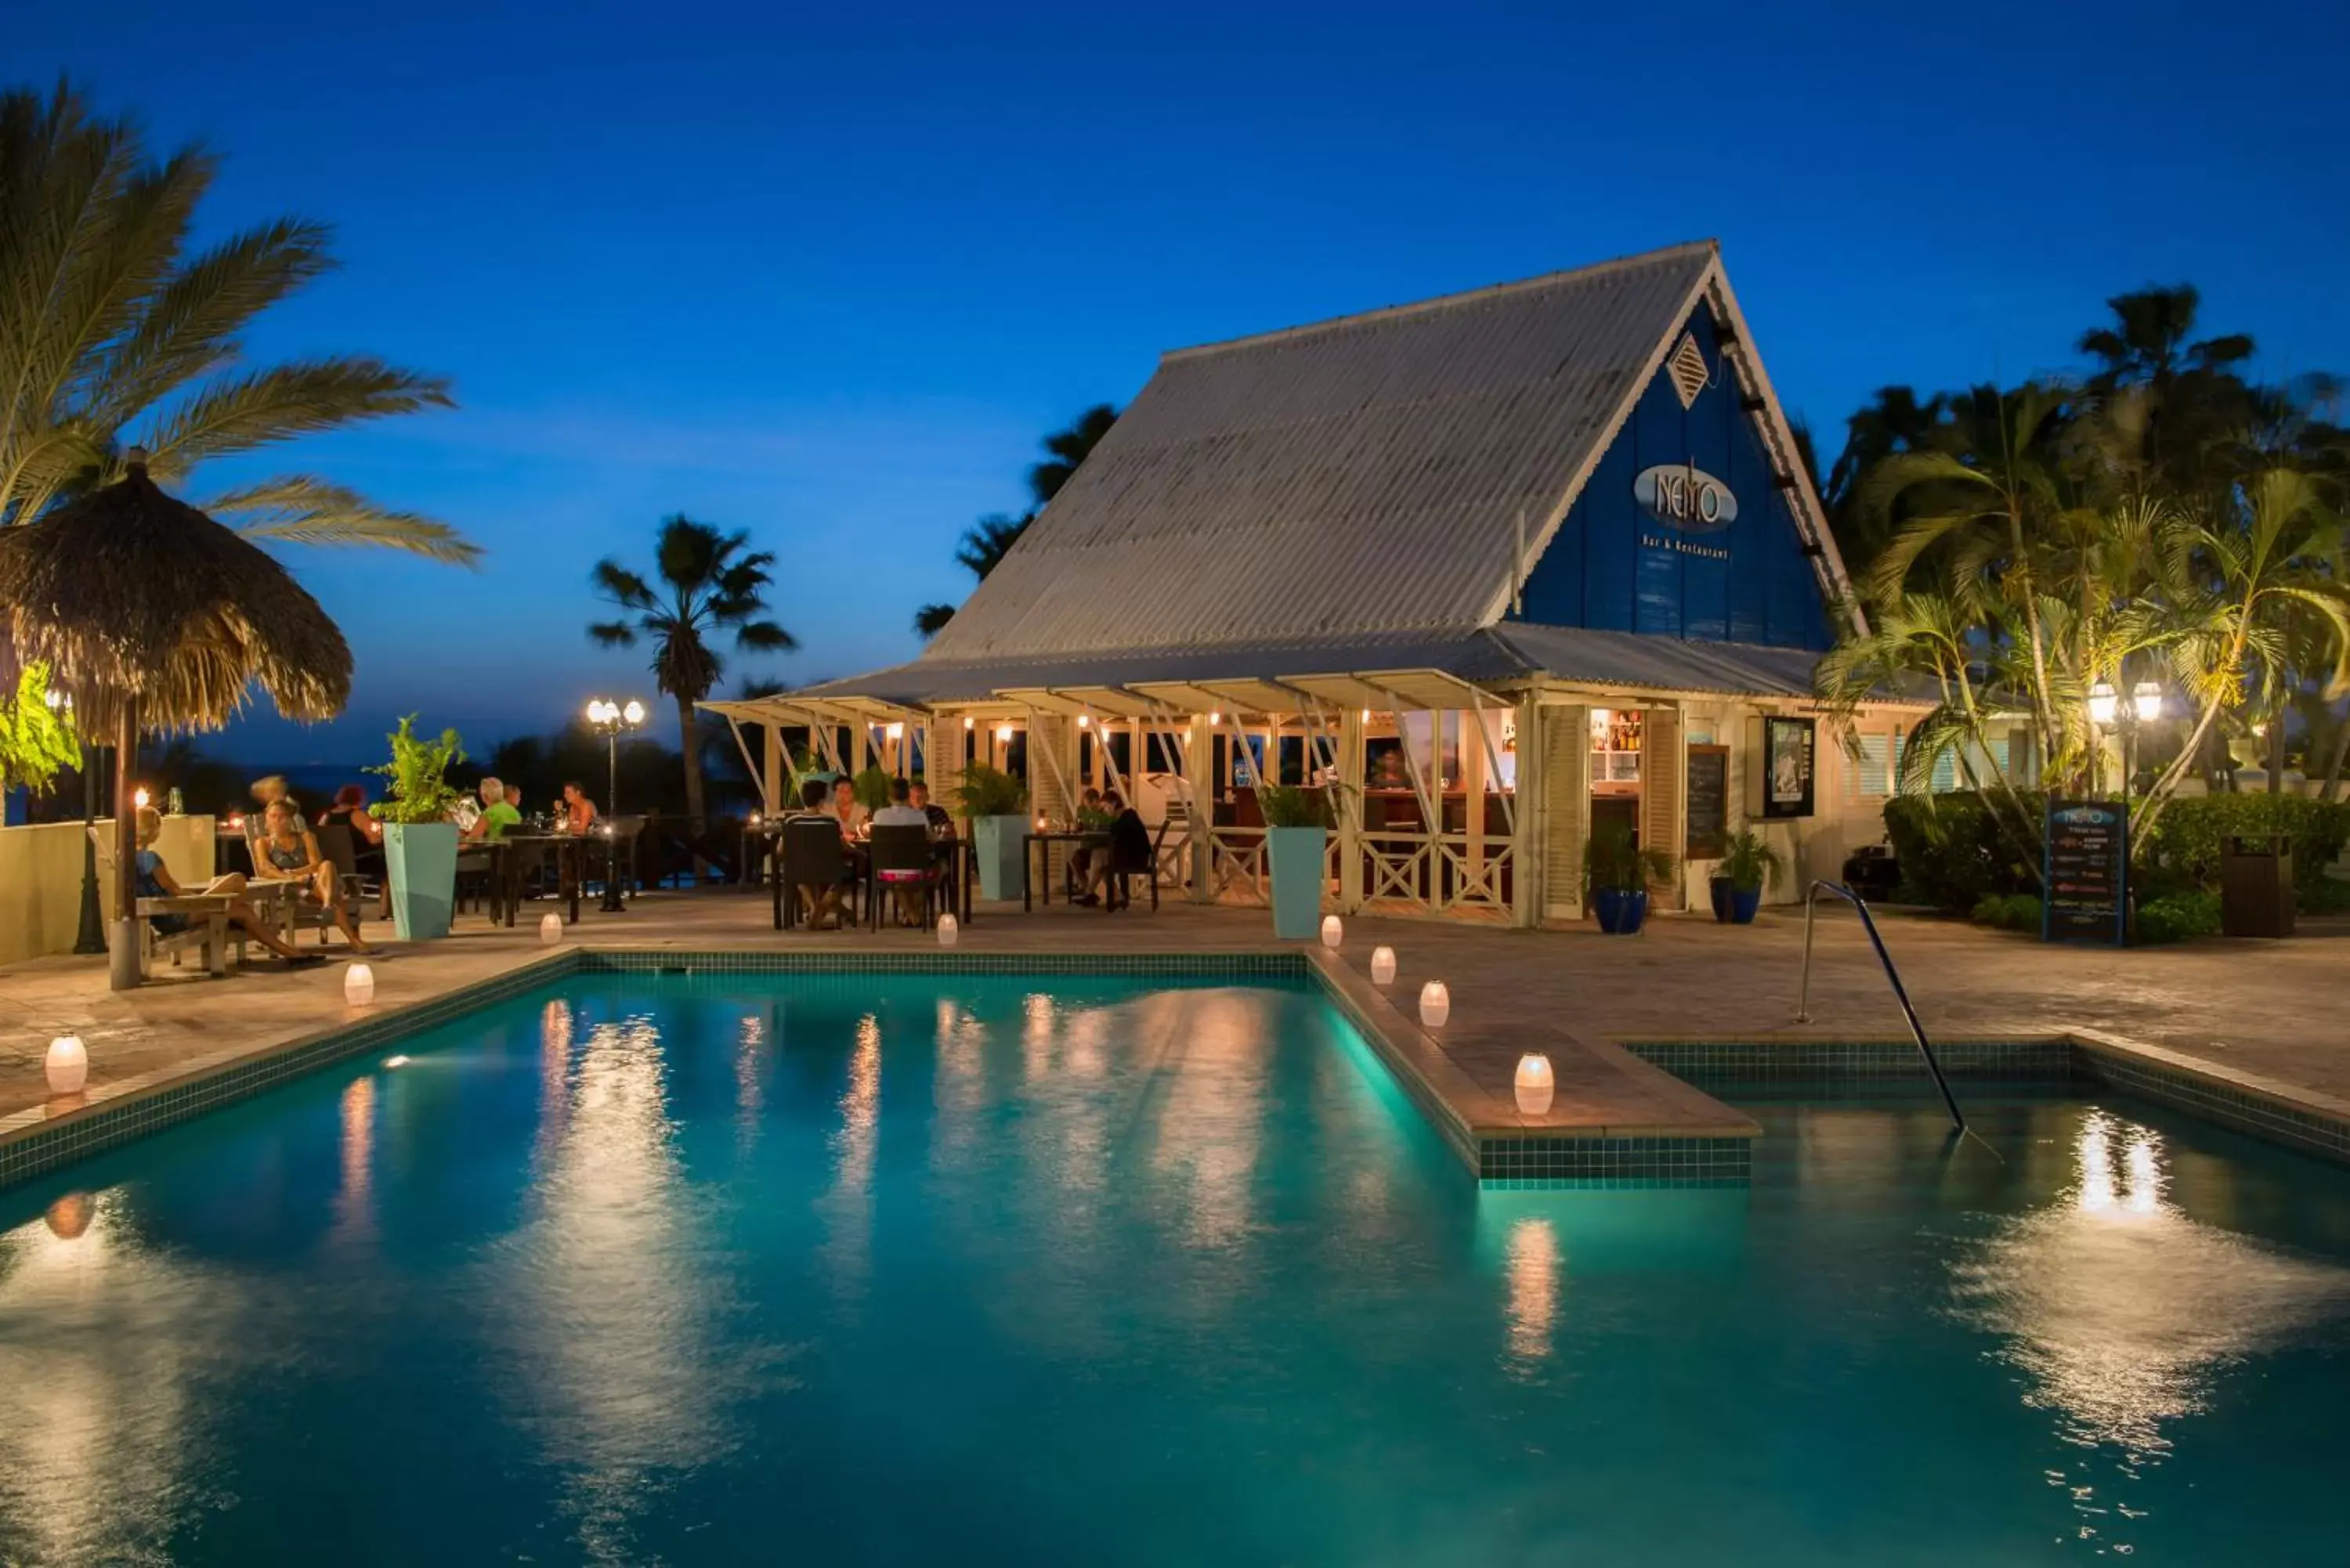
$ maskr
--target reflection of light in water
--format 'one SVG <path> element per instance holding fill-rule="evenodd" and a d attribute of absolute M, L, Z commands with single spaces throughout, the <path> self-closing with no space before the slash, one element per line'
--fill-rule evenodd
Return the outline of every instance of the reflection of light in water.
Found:
<path fill-rule="evenodd" d="M 377 1091 L 376 1080 L 371 1075 L 353 1080 L 346 1088 L 339 1101 L 340 1137 L 339 1145 L 341 1187 L 336 1201 L 336 1231 L 338 1241 L 359 1241 L 371 1238 L 374 1229 L 371 1188 Z"/>
<path fill-rule="evenodd" d="M 1054 1002 L 1049 995 L 1040 992 L 1028 995 L 1024 1002 L 1025 1025 L 1023 1035 L 1023 1068 L 1024 1076 L 1031 1081 L 1039 1078 L 1048 1073 L 1051 1064 L 1051 1048 L 1054 1042 Z"/>
<path fill-rule="evenodd" d="M 1555 1230 L 1548 1218 L 1529 1214 L 1518 1220 L 1510 1231 L 1507 1245 L 1507 1340 L 1509 1358 L 1521 1372 L 1550 1355 L 1554 1324 L 1557 1310 L 1559 1249 Z"/>
<path fill-rule="evenodd" d="M 988 1034 L 984 1023 L 967 1013 L 952 1000 L 941 997 L 936 1005 L 935 1063 L 932 1087 L 935 1114 L 930 1143 L 931 1165 L 941 1170 L 960 1168 L 977 1144 L 986 1095 L 983 1073 L 983 1055 Z"/>
<path fill-rule="evenodd" d="M 1960 1261 L 1954 1269 L 1961 1316 L 2010 1341 L 2001 1355 L 2031 1380 L 2033 1405 L 2057 1412 L 2068 1441 L 2116 1445 L 2134 1459 L 2168 1449 L 2162 1425 L 2205 1408 L 2216 1372 L 2225 1363 L 2292 1343 L 2316 1323 L 2350 1312 L 2350 1270 L 2285 1255 L 2252 1240 L 2199 1223 L 2163 1200 L 2167 1183 L 2157 1136 L 2101 1111 L 2086 1116 L 2074 1149 L 2080 1170 L 2070 1201 L 2017 1218 Z"/>
<path fill-rule="evenodd" d="M 664 1475 L 712 1460 L 731 1442 L 721 1414 L 746 1365 L 720 1357 L 715 1273 L 699 1253 L 697 1221 L 671 1142 L 660 1034 L 647 1018 L 593 1027 L 559 1086 L 563 1113 L 542 1137 L 533 1212 L 482 1293 L 499 1303 L 527 1423 L 556 1464 L 573 1476 L 569 1505 L 590 1558 L 640 1561 L 626 1530 L 630 1517 Z M 542 1058 L 543 1071 L 554 1071 L 569 1025 L 557 1029 L 551 1006 Z"/>
<path fill-rule="evenodd" d="M 1066 1070 L 1074 1075 L 1087 1079 L 1098 1078 L 1107 1070 L 1107 1036 L 1112 1014 L 1107 1009 L 1090 1008 L 1076 1013 L 1068 1022 L 1065 1033 Z"/>
<path fill-rule="evenodd" d="M 1154 1166 L 1184 1179 L 1189 1238 L 1196 1246 L 1225 1246 L 1241 1241 L 1251 1225 L 1250 1184 L 1260 1150 L 1270 1043 L 1264 1036 L 1262 1003 L 1224 992 L 1198 993 L 1177 1036 L 1155 1066 L 1163 1085 L 1152 1154 Z"/>
<path fill-rule="evenodd" d="M 569 1073 L 573 1019 L 568 1004 L 560 998 L 547 1001 L 541 1012 L 540 1086 L 540 1116 L 535 1154 L 541 1164 L 558 1145 L 570 1117 Z"/>
<path fill-rule="evenodd" d="M 859 1020 L 848 1068 L 848 1083 L 838 1104 L 843 1124 L 830 1138 L 835 1156 L 834 1184 L 823 1205 L 831 1219 L 831 1236 L 825 1248 L 836 1285 L 850 1295 L 861 1293 L 869 1261 L 872 1211 L 870 1180 L 878 1141 L 881 1054 L 881 1038 L 878 1018 L 868 1013 Z"/>
<path fill-rule="evenodd" d="M 747 1156 L 755 1145 L 764 1097 L 761 1075 L 770 1030 L 764 1019 L 756 1013 L 744 1015 L 739 1022 L 737 1045 L 733 1061 L 736 1089 L 737 1148 Z"/>
<path fill-rule="evenodd" d="M 142 1246 L 126 1219 L 120 1192 L 62 1197 L 41 1218 L 0 1235 L 0 1558 L 12 1563 L 161 1562 L 173 1522 L 206 1500 L 192 1497 L 183 1469 L 205 1446 L 190 1428 L 198 1412 L 191 1385 L 234 1372 L 244 1352 L 269 1340 L 275 1325 L 254 1321 L 234 1281 Z"/>

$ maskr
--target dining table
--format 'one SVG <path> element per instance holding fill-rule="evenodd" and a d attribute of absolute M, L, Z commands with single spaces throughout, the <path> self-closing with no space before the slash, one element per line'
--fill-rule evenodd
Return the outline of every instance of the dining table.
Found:
<path fill-rule="evenodd" d="M 591 841 L 587 836 L 511 826 L 497 838 L 484 844 L 491 856 L 492 921 L 514 927 L 522 899 L 522 872 L 532 863 L 550 859 L 556 866 L 559 895 L 567 900 L 567 923 L 578 923 L 585 869 L 584 851 Z"/>
<path fill-rule="evenodd" d="M 1047 907 L 1051 900 L 1051 846 L 1058 843 L 1106 851 L 1109 836 L 1105 829 L 1035 829 L 1023 835 L 1023 865 L 1022 873 L 1024 913 L 1033 911 L 1032 894 Z M 1032 866 L 1041 875 L 1032 876 Z"/>

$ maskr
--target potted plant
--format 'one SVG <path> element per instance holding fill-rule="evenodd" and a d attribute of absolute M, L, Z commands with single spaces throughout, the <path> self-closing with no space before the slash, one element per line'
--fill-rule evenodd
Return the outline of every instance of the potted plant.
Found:
<path fill-rule="evenodd" d="M 852 777 L 852 785 L 857 802 L 868 815 L 890 805 L 892 775 L 878 764 L 869 763 Z"/>
<path fill-rule="evenodd" d="M 1585 847 L 1584 888 L 1586 898 L 1603 931 L 1609 934 L 1637 934 L 1646 918 L 1649 884 L 1671 877 L 1677 869 L 1674 857 L 1663 849 L 1638 846 L 1630 831 L 1620 824 L 1605 824 L 1591 835 Z"/>
<path fill-rule="evenodd" d="M 434 739 L 419 738 L 413 731 L 414 714 L 401 718 L 398 731 L 387 737 L 391 748 L 391 763 L 367 770 L 387 777 L 387 799 L 371 813 L 384 824 L 384 846 L 396 933 L 401 940 L 427 940 L 447 935 L 453 909 L 459 832 L 450 815 L 459 794 L 444 777 L 448 766 L 464 760 L 458 733 L 450 728 Z"/>
<path fill-rule="evenodd" d="M 1266 849 L 1275 936 L 1283 940 L 1308 940 L 1319 935 L 1330 805 L 1326 789 L 1260 783 L 1256 787 L 1256 799 L 1266 826 Z"/>
<path fill-rule="evenodd" d="M 1754 919 L 1764 887 L 1775 888 L 1784 877 L 1783 857 L 1750 828 L 1731 836 L 1709 885 L 1715 919 L 1721 923 L 1749 924 Z"/>
<path fill-rule="evenodd" d="M 976 762 L 965 769 L 952 793 L 958 812 L 968 822 L 978 867 L 981 896 L 993 901 L 1019 896 L 1024 875 L 1026 792 L 1018 778 Z"/>

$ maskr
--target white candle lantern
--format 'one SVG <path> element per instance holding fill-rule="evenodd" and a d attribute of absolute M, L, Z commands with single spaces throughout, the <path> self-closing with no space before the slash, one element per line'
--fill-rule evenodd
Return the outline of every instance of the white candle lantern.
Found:
<path fill-rule="evenodd" d="M 1390 946 L 1382 945 L 1375 948 L 1370 960 L 1370 976 L 1375 984 L 1385 987 L 1395 981 L 1397 971 L 1397 961 L 1394 950 Z"/>
<path fill-rule="evenodd" d="M 539 929 L 540 940 L 543 945 L 556 945 L 562 940 L 562 924 L 560 917 L 551 912 L 543 916 Z"/>
<path fill-rule="evenodd" d="M 374 997 L 375 984 L 370 965 L 361 962 L 354 962 L 347 968 L 344 984 L 344 994 L 347 1004 L 353 1006 L 363 1006 L 371 1003 Z"/>
<path fill-rule="evenodd" d="M 1335 914 L 1325 917 L 1321 923 L 1320 932 L 1322 946 L 1334 950 L 1341 946 L 1343 939 L 1343 928 L 1341 919 Z"/>
<path fill-rule="evenodd" d="M 1423 1026 L 1440 1029 L 1448 1023 L 1451 1004 L 1448 988 L 1443 981 L 1431 980 L 1423 986 L 1419 999 L 1419 1017 Z"/>
<path fill-rule="evenodd" d="M 1539 1054 L 1526 1054 L 1522 1056 L 1516 1070 L 1514 1085 L 1516 1104 L 1521 1112 L 1531 1115 L 1541 1115 L 1549 1111 L 1555 1093 L 1555 1078 L 1552 1065 L 1547 1057 Z"/>
<path fill-rule="evenodd" d="M 72 1094 L 80 1092 L 88 1079 L 88 1054 L 82 1041 L 78 1036 L 69 1034 L 53 1039 L 45 1058 L 45 1076 L 48 1089 L 55 1094 Z"/>
<path fill-rule="evenodd" d="M 941 913 L 937 919 L 937 939 L 941 947 L 953 948 L 959 940 L 959 923 L 952 913 Z"/>

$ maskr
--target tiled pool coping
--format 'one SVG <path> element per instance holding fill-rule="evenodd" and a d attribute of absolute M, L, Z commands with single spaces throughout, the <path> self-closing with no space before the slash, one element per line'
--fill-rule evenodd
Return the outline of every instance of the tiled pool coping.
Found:
<path fill-rule="evenodd" d="M 1503 1108 L 1431 1036 L 1340 960 L 1315 948 L 1181 953 L 795 952 L 573 948 L 547 954 L 414 1005 L 387 1011 L 189 1071 L 107 1086 L 78 1104 L 53 1103 L 0 1119 L 0 1189 L 21 1184 L 489 1004 L 576 972 L 726 973 L 935 973 L 1315 978 L 1482 1186 L 1494 1189 L 1734 1186 L 1748 1180 L 1755 1123 L 1693 1089 L 1669 1119 L 1632 1125 L 1544 1126 Z M 2109 1086 L 2302 1152 L 2350 1165 L 2350 1104 L 2091 1030 L 1950 1043 L 1936 1047 L 1948 1075 L 1961 1082 L 2064 1082 Z M 1555 1037 L 1574 1049 L 1690 1079 L 1771 1080 L 1855 1086 L 1923 1079 L 1923 1069 L 1910 1043 L 1822 1039 L 1575 1041 Z"/>

